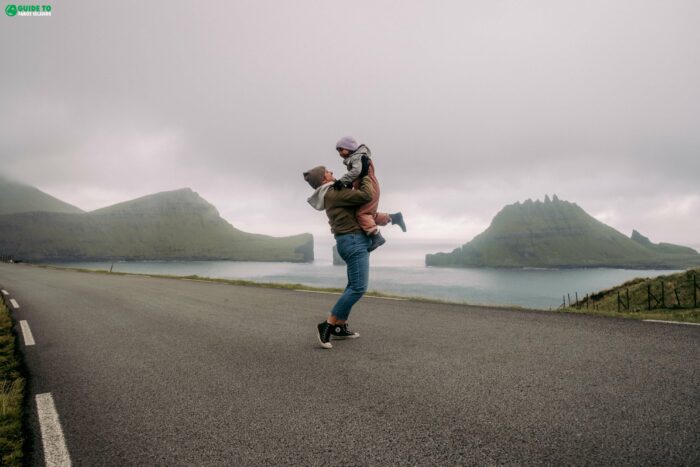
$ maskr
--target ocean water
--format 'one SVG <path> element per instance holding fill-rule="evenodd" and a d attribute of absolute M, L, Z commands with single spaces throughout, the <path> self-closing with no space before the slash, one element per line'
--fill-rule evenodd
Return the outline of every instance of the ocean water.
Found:
<path fill-rule="evenodd" d="M 486 268 L 436 268 L 410 263 L 399 266 L 371 266 L 370 271 L 369 289 L 402 296 L 423 297 L 474 304 L 497 305 L 514 305 L 530 308 L 553 309 L 561 305 L 563 296 L 570 294 L 572 302 L 577 292 L 580 299 L 586 294 L 614 286 L 636 277 L 654 277 L 675 272 L 671 270 L 633 270 L 600 268 L 594 269 L 523 269 L 513 270 Z M 147 274 L 164 274 L 181 276 L 196 275 L 204 277 L 247 280 L 274 283 L 295 283 L 319 287 L 344 287 L 346 283 L 345 268 L 322 261 L 308 264 L 222 261 L 187 261 L 155 262 L 119 262 L 113 263 L 99 262 L 53 263 L 58 266 L 105 270 L 113 266 L 113 271 Z"/>

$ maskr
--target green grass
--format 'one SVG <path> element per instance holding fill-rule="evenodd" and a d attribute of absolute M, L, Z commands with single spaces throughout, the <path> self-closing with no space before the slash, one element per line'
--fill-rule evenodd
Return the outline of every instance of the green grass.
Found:
<path fill-rule="evenodd" d="M 636 319 L 654 319 L 700 323 L 700 307 L 695 307 L 696 303 L 700 304 L 700 290 L 694 289 L 693 276 L 696 284 L 700 286 L 700 267 L 679 273 L 651 278 L 636 278 L 614 287 L 610 288 L 580 299 L 578 307 L 567 307 L 561 311 L 578 312 L 610 316 L 619 316 Z"/>
<path fill-rule="evenodd" d="M 3 466 L 21 466 L 23 459 L 23 447 L 24 443 L 22 422 L 23 418 L 23 405 L 25 389 L 25 380 L 21 377 L 20 364 L 17 356 L 16 345 L 16 337 L 13 331 L 13 320 L 8 310 L 0 299 L 0 457 Z"/>

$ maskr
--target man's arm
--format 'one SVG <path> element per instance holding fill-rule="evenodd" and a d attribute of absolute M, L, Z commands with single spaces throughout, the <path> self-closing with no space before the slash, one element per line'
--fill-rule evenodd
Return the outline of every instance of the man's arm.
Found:
<path fill-rule="evenodd" d="M 350 190 L 334 191 L 332 198 L 330 201 L 333 206 L 345 207 L 350 206 L 358 206 L 366 203 L 372 200 L 375 195 L 375 191 L 373 187 L 371 179 L 368 177 L 364 177 L 359 188 L 355 190 Z"/>

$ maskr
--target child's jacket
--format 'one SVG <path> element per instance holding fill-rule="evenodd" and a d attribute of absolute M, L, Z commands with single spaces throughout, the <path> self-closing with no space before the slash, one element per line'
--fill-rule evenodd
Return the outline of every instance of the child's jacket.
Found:
<path fill-rule="evenodd" d="M 347 167 L 348 171 L 339 179 L 345 186 L 351 185 L 354 180 L 355 182 L 362 169 L 361 157 L 365 155 L 371 159 L 371 154 L 370 149 L 362 143 L 354 153 L 347 158 L 343 160 L 343 164 Z"/>

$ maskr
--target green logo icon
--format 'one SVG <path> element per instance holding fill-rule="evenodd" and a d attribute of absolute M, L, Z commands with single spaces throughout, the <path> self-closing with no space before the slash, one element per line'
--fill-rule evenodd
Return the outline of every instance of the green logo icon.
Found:
<path fill-rule="evenodd" d="M 11 16 L 16 16 L 17 12 L 17 6 L 11 4 L 6 6 L 5 11 L 7 15 L 8 16 L 13 17 Z"/>

